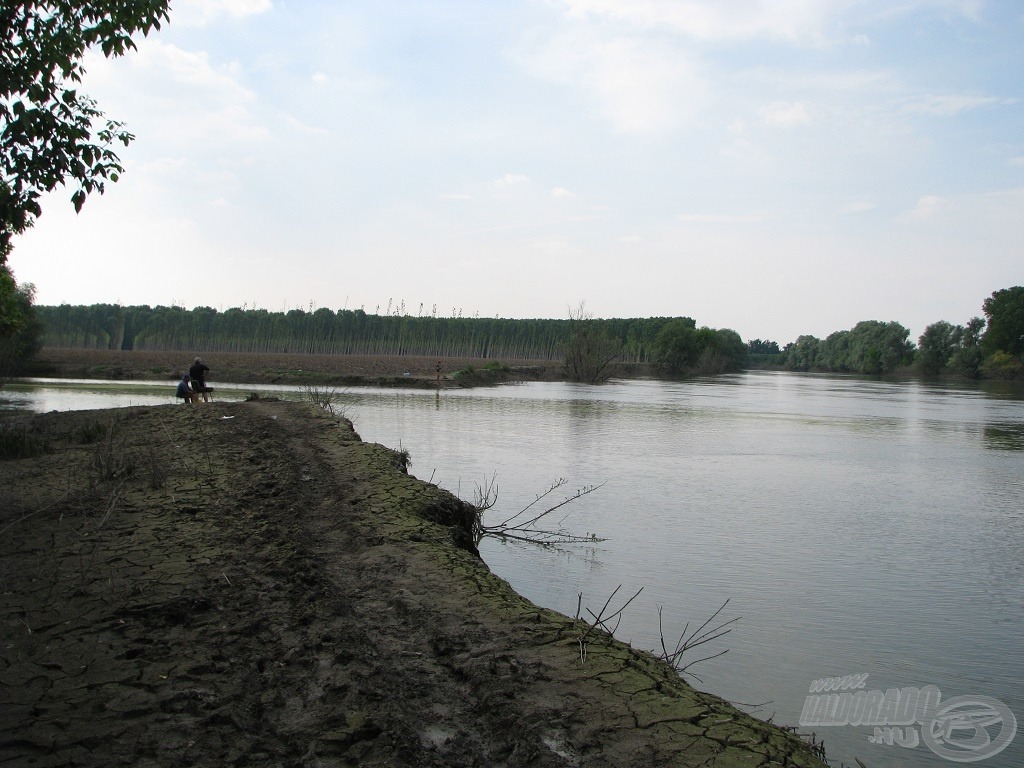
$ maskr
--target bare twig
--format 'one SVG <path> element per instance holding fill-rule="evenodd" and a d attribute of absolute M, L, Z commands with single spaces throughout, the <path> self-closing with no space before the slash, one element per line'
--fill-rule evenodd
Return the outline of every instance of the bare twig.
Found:
<path fill-rule="evenodd" d="M 695 664 L 721 656 L 728 652 L 728 649 L 684 663 L 682 656 L 693 649 L 719 638 L 732 631 L 727 627 L 742 618 L 738 617 L 713 625 L 712 623 L 727 606 L 729 599 L 724 602 L 700 627 L 688 633 L 689 622 L 686 623 L 673 651 L 669 652 L 666 646 L 662 618 L 662 608 L 658 609 L 660 639 L 662 651 L 659 657 L 667 662 L 681 675 L 688 675 L 702 682 L 698 676 L 687 670 Z"/>
<path fill-rule="evenodd" d="M 343 418 L 346 416 L 347 408 L 338 401 L 348 393 L 346 392 L 340 392 L 336 389 L 324 386 L 311 385 L 305 387 L 304 390 L 307 400 L 321 408 L 332 415 L 339 416 Z"/>
<path fill-rule="evenodd" d="M 577 624 L 582 624 L 577 639 L 580 650 L 581 663 L 586 661 L 589 641 L 594 633 L 599 629 L 607 634 L 609 639 L 613 638 L 622 614 L 626 607 L 636 599 L 642 591 L 642 587 L 616 610 L 609 614 L 605 614 L 616 594 L 621 588 L 620 584 L 609 596 L 599 612 L 595 614 L 589 608 L 585 610 L 593 617 L 593 621 L 589 622 L 581 618 L 581 612 L 583 608 L 583 593 L 578 593 L 578 601 L 576 613 L 574 618 Z M 608 624 L 612 619 L 616 620 L 615 626 L 609 629 Z"/>
<path fill-rule="evenodd" d="M 61 497 L 52 502 L 30 512 L 28 512 L 17 519 L 11 522 L 0 530 L 0 537 L 13 527 L 26 520 L 36 515 L 62 504 L 71 495 L 69 491 L 65 491 Z"/>
<path fill-rule="evenodd" d="M 594 543 L 606 540 L 593 534 L 574 534 L 561 527 L 565 517 L 559 520 L 559 527 L 556 531 L 539 526 L 540 521 L 557 510 L 600 488 L 603 484 L 582 487 L 559 502 L 537 513 L 536 506 L 567 482 L 563 477 L 551 483 L 550 487 L 519 511 L 498 523 L 489 525 L 484 523 L 483 514 L 497 503 L 498 489 L 495 474 L 481 486 L 476 486 L 473 505 L 476 511 L 473 529 L 474 540 L 478 545 L 485 535 L 505 540 L 520 541 L 546 547 L 554 547 L 575 543 Z"/>

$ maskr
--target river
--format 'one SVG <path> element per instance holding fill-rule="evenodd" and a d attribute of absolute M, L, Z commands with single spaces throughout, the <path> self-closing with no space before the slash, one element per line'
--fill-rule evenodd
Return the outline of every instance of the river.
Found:
<path fill-rule="evenodd" d="M 611 611 L 643 589 L 623 613 L 615 635 L 647 651 L 674 647 L 687 622 L 691 632 L 719 609 L 731 632 L 683 656 L 684 662 L 727 651 L 689 668 L 691 682 L 772 721 L 817 733 L 834 765 L 935 766 L 983 758 L 983 766 L 1024 766 L 1024 734 L 1012 739 L 1012 723 L 1024 716 L 1024 390 L 1011 384 L 895 382 L 770 372 L 681 381 L 629 380 L 598 386 L 546 383 L 457 391 L 349 389 L 342 396 L 343 407 L 363 439 L 410 451 L 412 473 L 471 500 L 476 487 L 495 480 L 499 498 L 487 518 L 494 522 L 522 509 L 560 477 L 567 482 L 546 499 L 547 507 L 584 486 L 601 486 L 550 516 L 551 524 L 604 540 L 552 549 L 485 539 L 481 551 L 491 568 L 529 599 L 567 614 L 599 612 L 612 593 Z M 46 410 L 173 402 L 168 385 L 23 381 L 0 392 L 0 407 Z M 898 718 L 897 709 L 925 700 L 928 691 L 939 691 L 944 717 Z M 218 398 L 240 399 L 253 390 L 299 396 L 294 388 L 218 386 Z M 848 690 L 834 691 L 831 711 L 814 681 L 847 675 Z M 851 725 L 865 708 L 876 713 L 874 724 Z"/>

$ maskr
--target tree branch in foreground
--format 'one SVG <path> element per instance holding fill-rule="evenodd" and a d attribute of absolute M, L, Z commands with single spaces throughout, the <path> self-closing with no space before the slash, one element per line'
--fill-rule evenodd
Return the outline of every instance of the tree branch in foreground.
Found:
<path fill-rule="evenodd" d="M 613 599 L 621 587 L 620 584 L 609 596 L 600 611 L 596 614 L 588 608 L 586 610 L 594 620 L 589 622 L 581 618 L 581 613 L 583 609 L 583 593 L 578 593 L 578 602 L 574 621 L 581 627 L 577 639 L 579 645 L 581 664 L 586 661 L 589 640 L 596 630 L 600 629 L 607 634 L 610 642 L 621 620 L 621 616 L 626 607 L 636 599 L 642 591 L 643 586 L 619 607 L 610 614 L 605 615 Z M 614 619 L 615 625 L 609 628 L 609 623 Z"/>
<path fill-rule="evenodd" d="M 486 535 L 508 541 L 519 541 L 552 548 L 572 544 L 601 542 L 606 540 L 591 533 L 581 535 L 572 533 L 561 526 L 568 515 L 563 516 L 558 522 L 558 529 L 543 528 L 541 522 L 560 509 L 600 488 L 603 484 L 582 487 L 551 506 L 542 509 L 542 502 L 568 482 L 563 478 L 559 478 L 520 511 L 495 524 L 484 524 L 484 513 L 495 505 L 499 494 L 495 474 L 483 486 L 477 485 L 472 503 L 476 511 L 473 526 L 474 543 L 478 545 Z"/>
<path fill-rule="evenodd" d="M 670 664 L 680 676 L 689 675 L 698 681 L 703 682 L 697 675 L 688 671 L 692 665 L 724 655 L 728 649 L 684 663 L 683 655 L 689 651 L 728 634 L 732 630 L 725 628 L 742 618 L 738 617 L 719 623 L 712 624 L 727 605 L 730 599 L 726 599 L 724 603 L 699 627 L 688 633 L 689 621 L 685 625 L 672 653 L 667 650 L 662 620 L 662 607 L 658 608 L 660 638 L 662 653 L 658 656 Z"/>

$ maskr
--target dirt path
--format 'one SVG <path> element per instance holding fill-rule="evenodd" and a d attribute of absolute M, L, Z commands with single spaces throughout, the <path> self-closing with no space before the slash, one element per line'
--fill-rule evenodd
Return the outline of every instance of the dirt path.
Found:
<path fill-rule="evenodd" d="M 533 606 L 488 571 L 465 539 L 466 506 L 449 494 L 406 475 L 395 452 L 360 441 L 349 425 L 305 404 L 253 402 L 36 416 L 26 434 L 46 437 L 48 454 L 0 463 L 0 765 L 389 766 L 821 766 L 799 738 L 746 716 L 714 697 L 696 693 L 652 657 L 605 638 L 590 637 L 582 663 L 577 625 L 571 619 Z"/>

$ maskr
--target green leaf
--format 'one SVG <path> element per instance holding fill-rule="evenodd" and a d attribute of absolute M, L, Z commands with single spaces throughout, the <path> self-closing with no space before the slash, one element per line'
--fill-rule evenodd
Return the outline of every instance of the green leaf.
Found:
<path fill-rule="evenodd" d="M 70 201 L 79 212 L 90 192 L 103 192 L 103 179 L 117 180 L 122 170 L 116 156 L 106 146 L 117 140 L 127 146 L 134 138 L 118 121 L 106 121 L 106 132 L 95 129 L 105 118 L 94 100 L 76 90 L 84 75 L 83 58 L 91 47 L 109 56 L 122 55 L 136 48 L 133 37 L 157 27 L 169 16 L 169 0 L 58 0 L 54 2 L 4 3 L 0 12 L 0 29 L 5 43 L 0 52 L 0 147 L 3 159 L 3 220 L 0 224 L 0 261 L 7 250 L 11 235 L 25 230 L 40 213 L 39 196 L 72 179 L 78 183 Z"/>

